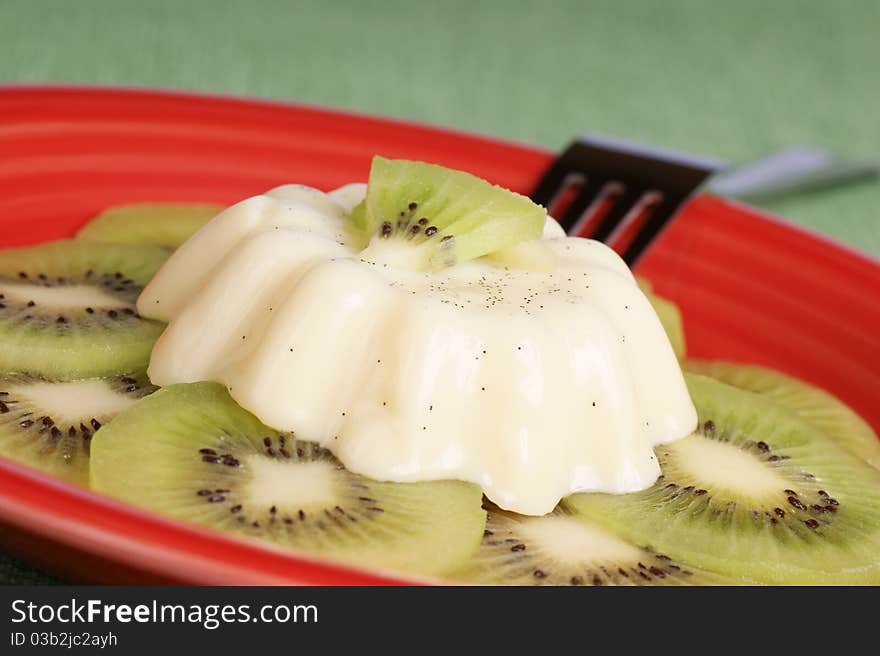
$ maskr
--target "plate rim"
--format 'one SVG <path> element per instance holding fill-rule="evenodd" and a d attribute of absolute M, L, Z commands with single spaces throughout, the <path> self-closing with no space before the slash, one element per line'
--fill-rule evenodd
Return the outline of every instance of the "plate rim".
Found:
<path fill-rule="evenodd" d="M 18 91 L 49 92 L 125 93 L 133 96 L 144 95 L 162 95 L 172 97 L 218 101 L 249 105 L 253 104 L 282 109 L 297 109 L 359 120 L 366 120 L 389 125 L 401 125 L 420 130 L 426 130 L 466 138 L 492 142 L 499 145 L 526 150 L 552 157 L 559 152 L 551 148 L 507 137 L 481 133 L 420 120 L 301 101 L 203 90 L 195 90 L 162 86 L 99 84 L 72 82 L 53 83 L 31 82 L 0 82 L 0 96 Z M 779 224 L 880 267 L 880 255 L 861 250 L 858 246 L 826 234 L 815 228 L 804 226 L 792 220 L 755 205 L 698 189 L 691 199 L 699 195 L 711 196 L 730 206 L 746 211 L 772 223 Z"/>

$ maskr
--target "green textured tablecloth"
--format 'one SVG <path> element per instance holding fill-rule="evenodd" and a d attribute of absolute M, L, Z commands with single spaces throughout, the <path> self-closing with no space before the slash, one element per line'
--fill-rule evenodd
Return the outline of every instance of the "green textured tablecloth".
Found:
<path fill-rule="evenodd" d="M 700 0 L 439 1 L 269 1 L 229 2 L 218 0 L 0 0 L 0 82 L 74 82 L 182 88 L 292 100 L 412 119 L 558 148 L 579 132 L 596 131 L 737 162 L 747 161 L 789 144 L 814 143 L 851 158 L 880 156 L 880 3 L 876 0 L 740 0 L 731 3 Z M 880 184 L 874 183 L 779 201 L 767 207 L 777 213 L 880 256 Z M 0 554 L 0 583 L 51 582 L 50 578 Z"/>

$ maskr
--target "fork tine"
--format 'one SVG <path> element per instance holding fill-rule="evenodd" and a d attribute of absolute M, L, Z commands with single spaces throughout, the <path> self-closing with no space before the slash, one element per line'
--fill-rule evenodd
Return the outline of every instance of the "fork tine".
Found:
<path fill-rule="evenodd" d="M 679 203 L 671 199 L 664 199 L 656 205 L 642 227 L 636 234 L 630 244 L 626 246 L 621 255 L 626 262 L 632 266 L 650 243 L 664 227 L 673 214 L 678 210 Z"/>
<path fill-rule="evenodd" d="M 569 175 L 573 173 L 584 173 L 578 163 L 579 142 L 575 141 L 558 157 L 544 174 L 536 187 L 530 195 L 533 201 L 547 209 L 558 193 L 567 185 Z"/>
<path fill-rule="evenodd" d="M 585 180 L 584 185 L 558 219 L 568 234 L 581 234 L 598 240 L 619 242 L 624 251 L 624 259 L 630 266 L 706 178 L 724 165 L 720 162 L 598 135 L 587 135 L 574 142 L 551 164 L 531 195 L 532 199 L 548 208 L 567 187 L 573 176 Z M 618 185 L 622 190 L 605 215 L 594 219 L 588 215 L 586 224 L 582 220 L 607 185 Z M 662 200 L 644 207 L 639 201 L 658 195 Z M 647 216 L 629 214 L 643 208 Z"/>
<path fill-rule="evenodd" d="M 607 241 L 616 228 L 635 207 L 640 199 L 645 195 L 643 189 L 634 189 L 627 186 L 615 200 L 612 206 L 601 220 L 598 225 L 590 236 L 593 239 L 601 241 Z"/>
<path fill-rule="evenodd" d="M 579 231 L 581 220 L 587 211 L 599 197 L 603 189 L 608 185 L 609 181 L 598 176 L 590 176 L 584 183 L 582 187 L 558 220 L 560 224 L 567 234 L 574 235 Z"/>

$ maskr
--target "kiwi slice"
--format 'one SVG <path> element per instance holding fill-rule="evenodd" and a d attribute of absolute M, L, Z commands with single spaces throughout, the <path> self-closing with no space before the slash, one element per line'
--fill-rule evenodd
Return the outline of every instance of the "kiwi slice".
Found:
<path fill-rule="evenodd" d="M 411 483 L 378 482 L 346 471 L 327 449 L 269 428 L 233 401 L 223 386 L 211 382 L 168 386 L 142 400 L 99 431 L 92 441 L 90 479 L 93 489 L 155 511 L 247 537 L 265 540 L 364 567 L 439 576 L 468 559 L 478 546 L 485 522 L 479 487 L 458 481 Z"/>
<path fill-rule="evenodd" d="M 698 432 L 656 450 L 663 474 L 649 490 L 625 495 L 589 493 L 573 495 L 562 501 L 566 508 L 635 543 L 644 544 L 675 559 L 721 574 L 775 584 L 877 584 L 880 580 L 880 473 L 839 447 L 815 427 L 768 398 L 702 376 L 687 374 L 686 379 L 700 418 Z"/>
<path fill-rule="evenodd" d="M 136 312 L 135 303 L 142 288 L 166 259 L 169 251 L 159 246 L 91 243 L 85 241 L 63 240 L 30 247 L 0 251 L 0 365 L 0 371 L 27 372 L 56 379 L 85 378 L 145 369 L 154 342 L 164 328 L 162 323 L 141 318 Z"/>
<path fill-rule="evenodd" d="M 88 459 L 91 439 L 94 433 L 117 414 L 132 405 L 140 398 L 154 390 L 143 374 L 123 374 L 110 377 L 60 381 L 22 374 L 0 377 L 0 456 L 16 460 L 73 483 L 86 485 L 88 481 Z"/>
<path fill-rule="evenodd" d="M 841 446 L 866 461 L 874 467 L 880 470 L 880 439 L 868 424 L 851 409 L 836 397 L 818 388 L 774 370 L 755 365 L 744 365 L 718 361 L 703 361 L 689 360 L 684 365 L 687 370 L 712 377 L 739 388 L 765 395 L 800 417 L 815 425 Z"/>
<path fill-rule="evenodd" d="M 498 585 L 603 586 L 610 585 L 722 585 L 732 583 L 730 579 L 685 565 L 647 546 L 627 541 L 560 506 L 553 513 L 542 516 L 522 516 L 490 506 L 483 540 L 478 553 L 470 564 L 459 573 L 461 580 Z"/>
<path fill-rule="evenodd" d="M 646 295 L 665 330 L 676 357 L 681 359 L 685 356 L 686 350 L 685 338 L 682 319 L 680 311 L 676 304 L 669 300 L 652 293 Z"/>
<path fill-rule="evenodd" d="M 547 212 L 528 198 L 494 185 L 470 174 L 422 162 L 386 159 L 378 156 L 373 159 L 364 202 L 353 209 L 350 215 L 351 223 L 362 232 L 367 240 L 405 243 L 414 249 L 409 255 L 410 266 L 420 269 L 442 268 L 473 259 L 513 245 L 522 241 L 541 238 Z"/>
<path fill-rule="evenodd" d="M 675 303 L 655 293 L 651 284 L 647 279 L 636 276 L 636 282 L 651 304 L 666 332 L 674 352 L 679 359 L 684 358 L 686 351 L 685 337 L 682 318 L 680 310 Z"/>
<path fill-rule="evenodd" d="M 97 215 L 78 231 L 75 238 L 99 242 L 151 244 L 176 249 L 206 223 L 224 209 L 223 205 L 196 203 L 138 203 L 111 207 Z"/>

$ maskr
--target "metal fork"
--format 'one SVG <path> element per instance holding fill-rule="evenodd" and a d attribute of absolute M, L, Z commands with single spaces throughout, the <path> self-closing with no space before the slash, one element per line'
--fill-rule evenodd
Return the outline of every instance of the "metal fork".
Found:
<path fill-rule="evenodd" d="M 588 135 L 571 144 L 551 165 L 531 195 L 534 201 L 546 207 L 559 221 L 568 234 L 591 237 L 606 242 L 619 253 L 628 264 L 632 265 L 693 194 L 712 176 L 706 188 L 713 193 L 746 201 L 760 201 L 877 179 L 880 175 L 880 162 L 875 160 L 849 161 L 839 159 L 823 149 L 812 146 L 795 146 L 782 149 L 764 158 L 716 175 L 725 165 L 719 160 L 691 156 L 599 135 Z"/>
<path fill-rule="evenodd" d="M 545 207 L 557 219 L 568 234 L 590 237 L 607 243 L 618 251 L 628 264 L 632 265 L 680 208 L 709 176 L 724 166 L 720 161 L 690 156 L 658 148 L 651 148 L 604 136 L 588 135 L 571 144 L 550 166 L 531 195 L 531 199 Z"/>

